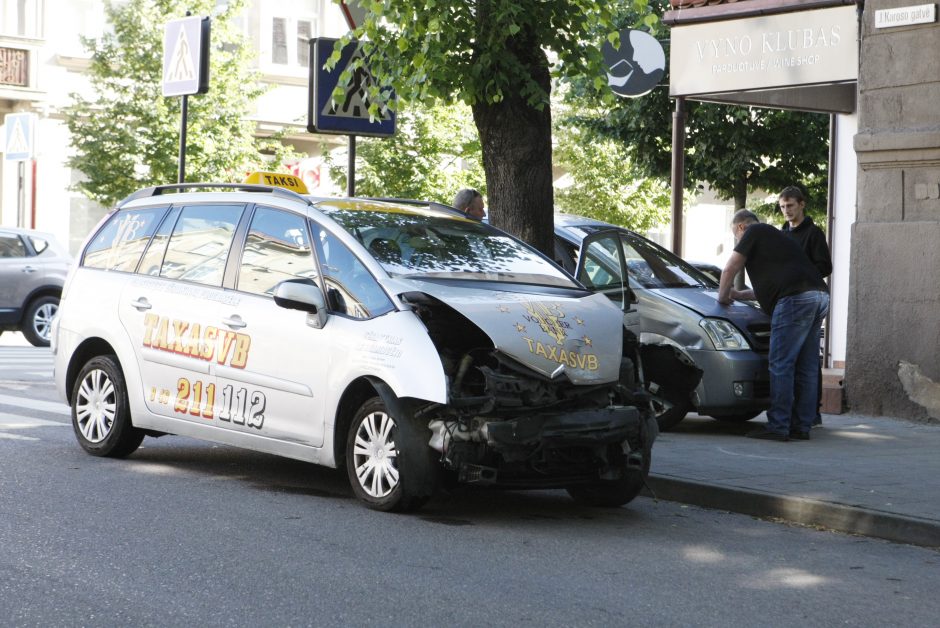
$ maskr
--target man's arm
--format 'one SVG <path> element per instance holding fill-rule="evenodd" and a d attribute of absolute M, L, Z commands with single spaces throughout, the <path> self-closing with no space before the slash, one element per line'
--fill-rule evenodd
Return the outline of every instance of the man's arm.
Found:
<path fill-rule="evenodd" d="M 725 267 L 722 272 L 719 284 L 718 298 L 718 302 L 723 305 L 730 305 L 733 299 L 753 299 L 754 295 L 753 290 L 745 290 L 741 291 L 733 289 L 734 279 L 737 274 L 744 269 L 747 257 L 736 251 L 733 251 Z"/>
<path fill-rule="evenodd" d="M 827 243 L 825 234 L 816 226 L 811 233 L 807 252 L 811 261 L 824 279 L 832 273 L 832 264 L 830 251 Z"/>

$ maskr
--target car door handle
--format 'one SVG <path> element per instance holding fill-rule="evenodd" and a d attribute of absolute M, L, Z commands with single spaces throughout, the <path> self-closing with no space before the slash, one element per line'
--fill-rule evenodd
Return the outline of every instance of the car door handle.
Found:
<path fill-rule="evenodd" d="M 22 270 L 22 272 L 27 273 L 31 273 L 36 272 L 37 269 L 31 266 L 25 266 Z"/>
<path fill-rule="evenodd" d="M 130 305 L 139 311 L 143 311 L 148 310 L 152 308 L 152 306 L 146 298 L 141 297 L 134 301 Z"/>
<path fill-rule="evenodd" d="M 243 321 L 241 317 L 237 314 L 227 318 L 224 318 L 222 322 L 227 326 L 233 329 L 241 329 L 247 326 L 247 323 Z"/>

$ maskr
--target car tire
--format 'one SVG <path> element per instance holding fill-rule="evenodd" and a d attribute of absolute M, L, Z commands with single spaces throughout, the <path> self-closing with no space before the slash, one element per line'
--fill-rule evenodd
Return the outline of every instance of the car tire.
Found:
<path fill-rule="evenodd" d="M 656 419 L 660 432 L 666 432 L 671 430 L 682 421 L 692 408 L 692 404 L 689 402 L 678 403 L 667 409 L 662 409 L 658 401 L 654 401 L 654 408 L 656 411 Z"/>
<path fill-rule="evenodd" d="M 73 430 L 80 444 L 85 451 L 95 456 L 121 458 L 130 455 L 140 446 L 145 433 L 132 425 L 126 386 L 122 371 L 115 356 L 106 355 L 92 358 L 82 368 L 73 387 L 71 409 Z"/>
<path fill-rule="evenodd" d="M 647 446 L 642 470 L 628 468 L 621 479 L 610 481 L 601 481 L 591 484 L 569 486 L 565 489 L 577 504 L 593 507 L 613 508 L 622 506 L 630 502 L 637 497 L 645 485 L 650 468 L 651 448 Z"/>
<path fill-rule="evenodd" d="M 43 296 L 32 301 L 27 308 L 21 326 L 21 330 L 26 339 L 34 346 L 43 347 L 49 347 L 50 341 L 52 320 L 58 309 L 60 298 L 53 296 Z"/>
<path fill-rule="evenodd" d="M 435 489 L 438 465 L 429 446 L 430 432 L 411 416 L 395 416 L 380 397 L 373 397 L 364 403 L 355 414 L 347 436 L 346 451 L 347 474 L 355 495 L 370 508 L 377 510 L 403 512 L 416 510 L 429 500 Z"/>
<path fill-rule="evenodd" d="M 755 412 L 749 412 L 737 414 L 715 415 L 709 415 L 714 419 L 718 421 L 730 423 L 742 423 L 750 420 L 760 415 L 763 411 L 759 411 Z"/>

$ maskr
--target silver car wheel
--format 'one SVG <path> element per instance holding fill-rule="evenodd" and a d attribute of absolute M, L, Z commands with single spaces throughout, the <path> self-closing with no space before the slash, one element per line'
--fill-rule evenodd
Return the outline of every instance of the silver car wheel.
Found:
<path fill-rule="evenodd" d="M 32 322 L 33 328 L 36 334 L 43 340 L 49 342 L 51 333 L 52 320 L 58 309 L 58 305 L 54 303 L 46 303 L 37 309 L 34 315 Z"/>
<path fill-rule="evenodd" d="M 104 440 L 111 431 L 114 421 L 117 407 L 116 402 L 115 388 L 107 373 L 100 369 L 96 369 L 87 373 L 78 390 L 75 404 L 77 425 L 84 438 L 93 443 L 98 443 Z"/>
<path fill-rule="evenodd" d="M 389 495 L 399 484 L 399 473 L 397 465 L 398 450 L 391 434 L 396 425 L 394 419 L 385 412 L 376 411 L 364 416 L 357 429 L 353 451 L 356 476 L 361 487 L 370 497 L 379 498 Z"/>

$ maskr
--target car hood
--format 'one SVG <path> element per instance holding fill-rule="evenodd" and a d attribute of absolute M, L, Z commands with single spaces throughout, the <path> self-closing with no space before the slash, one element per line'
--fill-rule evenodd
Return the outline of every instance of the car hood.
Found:
<path fill-rule="evenodd" d="M 752 323 L 769 323 L 770 319 L 760 308 L 736 300 L 729 306 L 720 305 L 717 300 L 718 294 L 717 290 L 690 288 L 664 288 L 648 290 L 649 291 L 688 308 L 705 317 L 723 318 L 733 322 L 744 330 Z"/>
<path fill-rule="evenodd" d="M 503 284 L 497 289 L 475 287 L 468 280 L 465 286 L 458 286 L 453 282 L 441 282 L 397 277 L 391 284 L 397 294 L 416 291 L 432 296 L 459 312 L 486 333 L 498 350 L 549 378 L 565 375 L 574 384 L 591 384 L 615 381 L 619 378 L 622 349 L 622 312 L 601 294 L 572 297 L 541 293 L 529 286 L 516 292 L 510 284 Z"/>

